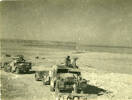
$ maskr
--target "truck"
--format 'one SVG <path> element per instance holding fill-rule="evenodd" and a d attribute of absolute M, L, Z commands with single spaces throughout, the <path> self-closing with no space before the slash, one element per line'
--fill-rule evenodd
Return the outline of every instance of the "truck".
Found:
<path fill-rule="evenodd" d="M 50 85 L 50 80 L 49 73 L 51 69 L 52 68 L 50 68 L 47 66 L 40 65 L 35 67 L 34 65 L 35 74 L 34 77 L 36 81 L 42 81 L 43 83 L 43 85 Z"/>
<path fill-rule="evenodd" d="M 35 71 L 35 80 L 38 81 L 42 81 L 43 83 L 43 85 L 50 85 L 50 82 L 49 71 L 43 70 L 39 71 Z"/>
<path fill-rule="evenodd" d="M 3 65 L 4 69 L 6 72 L 10 72 L 14 73 L 14 72 L 18 74 L 21 73 L 27 73 L 31 70 L 32 66 L 32 63 L 27 61 L 22 57 L 24 56 L 15 56 L 17 57 L 13 57 L 11 61 L 7 62 L 6 61 Z"/>
<path fill-rule="evenodd" d="M 56 99 L 59 100 L 60 100 L 60 98 L 64 100 L 66 99 L 67 100 L 74 100 L 74 98 L 78 98 L 77 100 L 81 99 L 83 100 L 87 98 L 88 94 L 85 94 L 85 91 L 88 85 L 88 81 L 84 79 L 81 77 L 81 73 L 79 69 L 68 68 L 67 66 L 63 65 L 54 65 L 50 73 L 50 88 L 51 92 L 54 92 L 55 94 Z"/>
<path fill-rule="evenodd" d="M 56 88 L 56 86 L 59 91 L 61 90 L 65 90 L 70 89 L 72 90 L 74 85 L 77 85 L 78 91 L 82 91 L 80 90 L 84 87 L 84 89 L 87 82 L 85 79 L 82 79 L 81 74 L 81 73 L 78 69 L 74 69 L 63 66 L 54 66 L 50 77 L 51 77 L 50 80 L 51 78 L 50 83 L 51 83 L 50 85 L 50 89 L 51 91 L 55 91 Z M 82 85 L 83 87 L 81 87 Z"/>
<path fill-rule="evenodd" d="M 88 81 L 82 78 L 80 69 L 70 68 L 64 65 L 54 65 L 51 67 L 46 67 L 43 66 L 44 69 L 43 70 L 41 69 L 42 70 L 37 70 L 35 74 L 35 79 L 36 79 L 43 82 L 44 85 L 49 85 L 50 90 L 54 96 L 55 96 L 56 100 L 87 100 L 88 96 L 88 93 L 87 95 L 86 90 L 88 85 Z M 47 70 L 46 68 L 47 68 L 49 69 Z"/>

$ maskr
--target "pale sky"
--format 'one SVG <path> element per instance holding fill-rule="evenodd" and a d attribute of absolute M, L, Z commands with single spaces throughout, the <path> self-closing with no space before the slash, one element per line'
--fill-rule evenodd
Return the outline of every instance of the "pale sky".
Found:
<path fill-rule="evenodd" d="M 1 15 L 0 28 L 1 38 L 19 39 L 42 40 L 65 41 L 76 41 L 80 36 L 80 42 L 83 43 L 91 45 L 99 45 L 122 46 L 131 46 L 132 48 L 132 0 L 40 0 L 35 0 L 33 1 L 8 1 L 0 2 L 0 9 Z"/>

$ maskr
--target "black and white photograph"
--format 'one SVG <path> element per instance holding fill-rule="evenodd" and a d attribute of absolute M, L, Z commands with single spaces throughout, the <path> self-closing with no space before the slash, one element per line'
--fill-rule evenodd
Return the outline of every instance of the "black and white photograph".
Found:
<path fill-rule="evenodd" d="M 0 100 L 132 100 L 132 0 L 0 0 Z"/>

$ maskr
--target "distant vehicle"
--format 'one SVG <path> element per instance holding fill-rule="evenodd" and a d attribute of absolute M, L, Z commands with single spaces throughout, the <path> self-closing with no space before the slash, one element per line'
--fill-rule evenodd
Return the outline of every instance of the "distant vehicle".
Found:
<path fill-rule="evenodd" d="M 32 66 L 31 62 L 27 62 L 24 58 L 23 56 L 15 56 L 17 57 L 13 57 L 12 61 L 8 62 L 5 62 L 3 66 L 5 71 L 8 72 L 12 72 L 13 73 L 14 72 L 18 74 L 21 73 L 28 73 L 32 67 Z"/>
<path fill-rule="evenodd" d="M 44 85 L 50 85 L 50 79 L 49 75 L 51 68 L 42 66 L 41 67 L 37 66 L 37 68 L 35 70 L 35 76 L 34 77 L 36 81 L 42 81 Z"/>
<path fill-rule="evenodd" d="M 11 55 L 9 54 L 5 54 L 5 57 L 11 57 Z"/>
<path fill-rule="evenodd" d="M 44 86 L 45 85 L 47 84 L 48 86 L 49 82 L 49 79 L 47 82 L 46 79 L 49 75 L 49 71 L 36 71 L 35 74 L 35 80 L 38 81 L 44 81 Z M 44 80 L 44 79 L 45 79 L 46 80 Z"/>

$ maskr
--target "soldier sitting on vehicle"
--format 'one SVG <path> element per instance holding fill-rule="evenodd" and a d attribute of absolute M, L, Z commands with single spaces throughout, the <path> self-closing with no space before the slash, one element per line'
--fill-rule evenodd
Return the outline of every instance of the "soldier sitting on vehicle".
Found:
<path fill-rule="evenodd" d="M 70 67 L 71 63 L 71 61 L 70 56 L 67 56 L 65 60 L 65 66 L 66 66 Z"/>
<path fill-rule="evenodd" d="M 20 55 L 16 57 L 19 57 L 17 58 L 17 62 L 25 62 L 24 56 Z"/>
<path fill-rule="evenodd" d="M 78 67 L 76 63 L 76 61 L 78 60 L 77 56 L 76 58 L 73 58 L 72 64 L 71 61 L 70 56 L 67 56 L 65 60 L 65 66 L 73 68 L 78 68 Z"/>
<path fill-rule="evenodd" d="M 74 68 L 78 68 L 78 65 L 77 67 L 76 62 L 78 58 L 77 57 L 73 59 L 72 64 L 73 69 Z"/>

